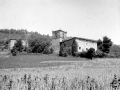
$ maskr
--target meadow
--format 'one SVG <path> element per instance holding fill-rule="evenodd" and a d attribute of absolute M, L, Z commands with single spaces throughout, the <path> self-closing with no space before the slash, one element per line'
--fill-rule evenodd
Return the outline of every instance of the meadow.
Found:
<path fill-rule="evenodd" d="M 120 85 L 119 79 L 120 81 L 120 59 L 110 58 L 88 60 L 88 59 L 68 57 L 67 58 L 50 55 L 19 55 L 19 56 L 7 58 L 1 58 L 0 61 L 0 90 L 120 90 L 119 83 Z M 113 76 L 117 75 L 116 76 L 116 77 Z M 116 83 L 115 81 L 116 79 Z"/>

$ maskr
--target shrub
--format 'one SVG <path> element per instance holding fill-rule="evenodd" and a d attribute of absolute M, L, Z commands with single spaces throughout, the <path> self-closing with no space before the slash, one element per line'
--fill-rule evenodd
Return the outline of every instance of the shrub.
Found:
<path fill-rule="evenodd" d="M 73 53 L 75 54 L 75 57 L 80 57 L 80 54 L 82 53 L 78 52 Z"/>
<path fill-rule="evenodd" d="M 17 55 L 17 49 L 13 48 L 11 51 L 12 55 L 15 56 Z"/>
<path fill-rule="evenodd" d="M 66 47 L 68 55 L 72 55 L 72 51 L 71 47 Z"/>
<path fill-rule="evenodd" d="M 50 51 L 49 47 L 45 47 L 43 51 L 43 54 L 49 54 L 50 52 Z"/>
<path fill-rule="evenodd" d="M 99 50 L 98 49 L 95 53 L 95 57 L 98 58 L 102 58 L 107 56 L 107 54 Z"/>
<path fill-rule="evenodd" d="M 67 51 L 67 47 L 66 46 L 63 50 L 62 55 L 63 57 L 67 57 L 68 55 Z"/>
<path fill-rule="evenodd" d="M 27 49 L 27 53 L 31 53 L 32 51 L 32 50 L 29 46 Z"/>
<path fill-rule="evenodd" d="M 89 48 L 86 54 L 86 58 L 92 59 L 95 55 L 95 49 L 94 48 L 90 48 L 90 50 Z"/>
<path fill-rule="evenodd" d="M 40 39 L 36 39 L 34 40 L 29 40 L 29 45 L 31 49 L 31 52 L 34 53 L 42 53 L 47 54 L 51 52 L 49 49 L 51 48 L 48 48 L 52 45 L 51 44 L 49 41 L 45 41 L 44 39 L 44 41 Z"/>
<path fill-rule="evenodd" d="M 22 41 L 20 38 L 19 41 L 18 39 L 13 48 L 14 49 L 15 49 L 20 52 L 22 52 L 23 48 Z"/>
<path fill-rule="evenodd" d="M 68 53 L 66 45 L 63 43 L 60 47 L 59 56 L 66 57 L 67 57 Z"/>
<path fill-rule="evenodd" d="M 72 46 L 72 56 L 75 56 L 75 53 L 78 52 L 78 48 L 77 50 L 78 46 L 77 43 L 74 38 Z"/>
<path fill-rule="evenodd" d="M 50 50 L 50 54 L 53 54 L 54 52 L 54 50 L 51 46 Z"/>
<path fill-rule="evenodd" d="M 17 41 L 13 47 L 13 49 L 11 51 L 12 55 L 15 56 L 16 56 L 18 52 L 22 52 L 23 51 L 23 47 L 21 39 L 17 40 Z"/>
<path fill-rule="evenodd" d="M 80 53 L 80 57 L 84 57 L 85 59 L 86 55 L 87 52 L 84 51 Z"/>
<path fill-rule="evenodd" d="M 52 49 L 54 48 L 46 46 L 43 51 L 43 54 L 52 54 L 54 50 Z"/>
<path fill-rule="evenodd" d="M 105 57 L 110 58 L 120 58 L 120 53 L 114 53 L 116 52 L 112 53 L 114 52 L 110 53 Z"/>

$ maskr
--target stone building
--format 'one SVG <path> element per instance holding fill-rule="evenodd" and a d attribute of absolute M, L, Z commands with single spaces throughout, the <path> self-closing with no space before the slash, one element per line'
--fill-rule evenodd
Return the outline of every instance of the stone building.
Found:
<path fill-rule="evenodd" d="M 18 39 L 10 39 L 9 46 L 10 51 L 12 49 L 13 49 L 14 46 Z M 23 47 L 28 47 L 28 41 L 23 39 L 21 40 L 22 42 Z"/>
<path fill-rule="evenodd" d="M 60 44 L 61 46 L 64 42 L 65 43 L 67 47 L 71 47 L 74 39 L 77 43 L 78 47 L 76 48 L 78 48 L 78 52 L 86 51 L 90 48 L 94 48 L 96 52 L 97 48 L 97 41 L 89 39 L 82 38 L 76 37 L 68 38 L 67 36 L 67 32 L 66 32 L 62 30 L 55 30 L 57 31 L 52 31 L 52 46 L 54 50 L 55 53 L 59 53 L 60 48 Z"/>
<path fill-rule="evenodd" d="M 52 31 L 52 46 L 54 50 L 55 53 L 59 53 L 60 47 L 60 42 L 61 42 L 66 39 L 67 35 L 67 32 L 60 30 L 56 30 L 58 31 Z"/>

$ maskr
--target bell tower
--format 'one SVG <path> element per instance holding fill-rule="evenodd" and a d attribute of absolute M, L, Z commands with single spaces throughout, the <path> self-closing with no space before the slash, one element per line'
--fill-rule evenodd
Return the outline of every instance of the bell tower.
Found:
<path fill-rule="evenodd" d="M 55 30 L 57 31 L 52 31 L 52 46 L 54 50 L 55 53 L 59 53 L 60 47 L 60 42 L 61 42 L 66 39 L 67 35 L 67 32 L 66 32 L 62 30 Z"/>

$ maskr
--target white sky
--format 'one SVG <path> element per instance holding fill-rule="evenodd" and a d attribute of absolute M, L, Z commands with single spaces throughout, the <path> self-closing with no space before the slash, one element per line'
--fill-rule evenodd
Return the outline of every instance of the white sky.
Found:
<path fill-rule="evenodd" d="M 73 36 L 92 39 L 98 40 L 96 39 L 102 39 L 102 37 L 106 35 L 107 36 L 115 43 L 113 44 L 120 44 L 120 0 L 0 0 L 0 29 L 8 28 L 9 29 L 13 28 L 14 29 L 26 29 L 29 31 L 36 31 L 42 34 L 47 34 L 52 35 L 52 30 L 57 30 L 61 28 L 63 30 L 68 32 L 67 36 Z"/>

